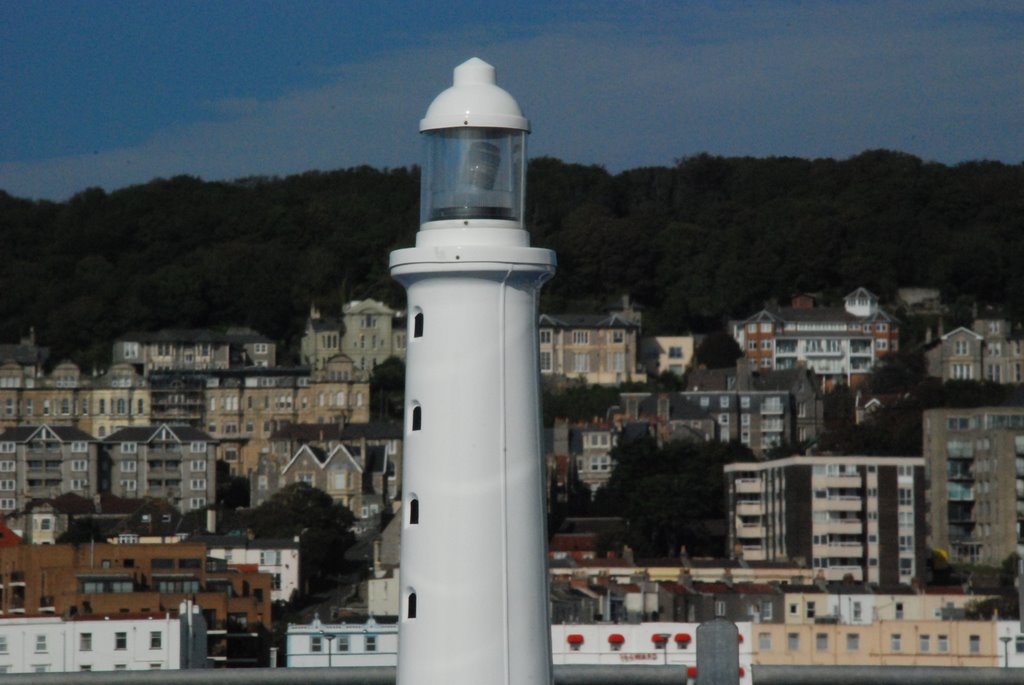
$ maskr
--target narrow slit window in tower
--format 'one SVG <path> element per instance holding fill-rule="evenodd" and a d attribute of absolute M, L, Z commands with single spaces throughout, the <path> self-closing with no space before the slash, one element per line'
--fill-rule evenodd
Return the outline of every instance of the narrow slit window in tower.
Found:
<path fill-rule="evenodd" d="M 413 338 L 419 338 L 423 336 L 423 326 L 424 322 L 423 317 L 423 313 L 421 312 L 416 314 L 414 318 L 413 333 Z"/>
<path fill-rule="evenodd" d="M 407 603 L 407 619 L 415 619 L 417 612 L 417 596 L 415 592 L 410 592 L 408 596 Z"/>
<path fill-rule="evenodd" d="M 413 409 L 412 418 L 412 431 L 420 431 L 422 424 L 422 415 L 421 406 L 416 405 Z"/>
<path fill-rule="evenodd" d="M 418 525 L 419 521 L 419 506 L 417 498 L 411 498 L 409 505 L 409 525 Z"/>

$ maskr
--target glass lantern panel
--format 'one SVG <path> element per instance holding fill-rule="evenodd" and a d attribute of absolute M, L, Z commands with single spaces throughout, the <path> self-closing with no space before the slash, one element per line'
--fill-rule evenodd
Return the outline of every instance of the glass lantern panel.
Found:
<path fill-rule="evenodd" d="M 464 127 L 465 128 L 431 130 L 424 133 L 426 151 L 421 183 L 421 223 L 448 220 L 487 219 L 521 222 L 525 184 L 525 132 L 520 130 Z"/>

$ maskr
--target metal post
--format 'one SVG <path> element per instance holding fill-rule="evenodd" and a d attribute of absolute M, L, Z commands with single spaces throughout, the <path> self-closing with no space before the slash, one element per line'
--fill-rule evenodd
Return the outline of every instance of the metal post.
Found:
<path fill-rule="evenodd" d="M 1004 648 L 1004 668 L 1008 668 L 1008 651 L 1009 643 L 1012 639 L 1009 635 L 998 638 L 1003 642 Z"/>
<path fill-rule="evenodd" d="M 737 685 L 739 681 L 738 630 L 735 623 L 720 617 L 701 624 L 697 629 L 697 685 Z"/>

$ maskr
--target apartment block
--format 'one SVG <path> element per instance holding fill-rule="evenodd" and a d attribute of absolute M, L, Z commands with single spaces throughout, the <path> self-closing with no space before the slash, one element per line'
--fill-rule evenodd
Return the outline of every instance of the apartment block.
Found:
<path fill-rule="evenodd" d="M 267 338 L 249 329 L 230 329 L 225 334 L 202 329 L 188 330 L 165 329 L 157 332 L 134 332 L 123 335 L 113 344 L 112 362 L 133 364 L 144 376 L 155 370 L 185 370 L 204 371 L 244 367 L 272 367 L 276 365 L 276 344 Z"/>
<path fill-rule="evenodd" d="M 925 479 L 924 458 L 913 457 L 824 456 L 798 456 L 764 462 L 735 463 L 725 466 L 728 537 L 732 556 L 748 560 L 802 560 L 828 580 L 850 580 L 885 584 L 906 583 L 924 576 L 928 548 L 925 543 Z"/>
<path fill-rule="evenodd" d="M 165 425 L 123 428 L 112 433 L 103 440 L 100 474 L 101 490 L 119 497 L 152 497 L 165 499 L 176 505 L 182 513 L 205 508 L 215 501 L 217 441 L 203 431 L 187 426 L 171 426 Z"/>
<path fill-rule="evenodd" d="M 923 452 L 930 485 L 928 490 L 929 544 L 948 551 L 951 560 L 972 563 L 999 564 L 1012 553 L 1024 554 L 1024 406 L 1003 406 L 966 409 L 934 409 L 925 411 L 923 417 Z"/>
<path fill-rule="evenodd" d="M 370 418 L 369 381 L 356 379 L 361 375 L 349 359 L 336 356 L 314 373 L 302 368 L 284 368 L 218 372 L 207 377 L 203 393 L 204 408 L 201 427 L 220 442 L 222 458 L 236 475 L 248 475 L 256 470 L 261 456 L 268 453 L 272 434 L 280 428 L 292 424 L 339 425 L 368 422 Z"/>
<path fill-rule="evenodd" d="M 803 364 L 816 373 L 825 388 L 841 383 L 853 386 L 865 381 L 878 361 L 899 349 L 899 325 L 895 318 L 880 307 L 878 297 L 863 287 L 845 296 L 843 308 L 817 306 L 815 298 L 808 295 L 799 295 L 793 298 L 791 306 L 766 308 L 743 320 L 732 323 L 732 333 L 751 366 L 763 369 L 791 369 Z"/>
<path fill-rule="evenodd" d="M 32 498 L 51 498 L 66 493 L 73 493 L 89 498 L 100 491 L 98 441 L 87 433 L 69 426 L 44 425 L 9 427 L 0 434 L 0 512 L 7 514 L 24 509 Z"/>

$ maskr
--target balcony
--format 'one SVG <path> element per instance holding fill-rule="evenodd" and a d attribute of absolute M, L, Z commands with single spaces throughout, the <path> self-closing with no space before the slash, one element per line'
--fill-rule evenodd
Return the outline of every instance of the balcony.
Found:
<path fill-rule="evenodd" d="M 759 516 L 763 514 L 764 506 L 762 502 L 758 500 L 759 501 L 738 501 L 736 504 L 736 514 L 742 516 Z"/>
<path fill-rule="evenodd" d="M 826 534 L 859 534 L 863 532 L 863 522 L 859 519 L 842 519 L 827 522 L 814 524 L 814 530 L 819 533 Z"/>
<path fill-rule="evenodd" d="M 737 529 L 737 536 L 742 539 L 748 538 L 762 540 L 765 536 L 765 527 L 760 524 L 740 524 Z"/>
<path fill-rule="evenodd" d="M 761 491 L 761 483 L 759 479 L 737 479 L 735 482 L 735 488 L 737 493 L 750 494 L 759 494 Z"/>

